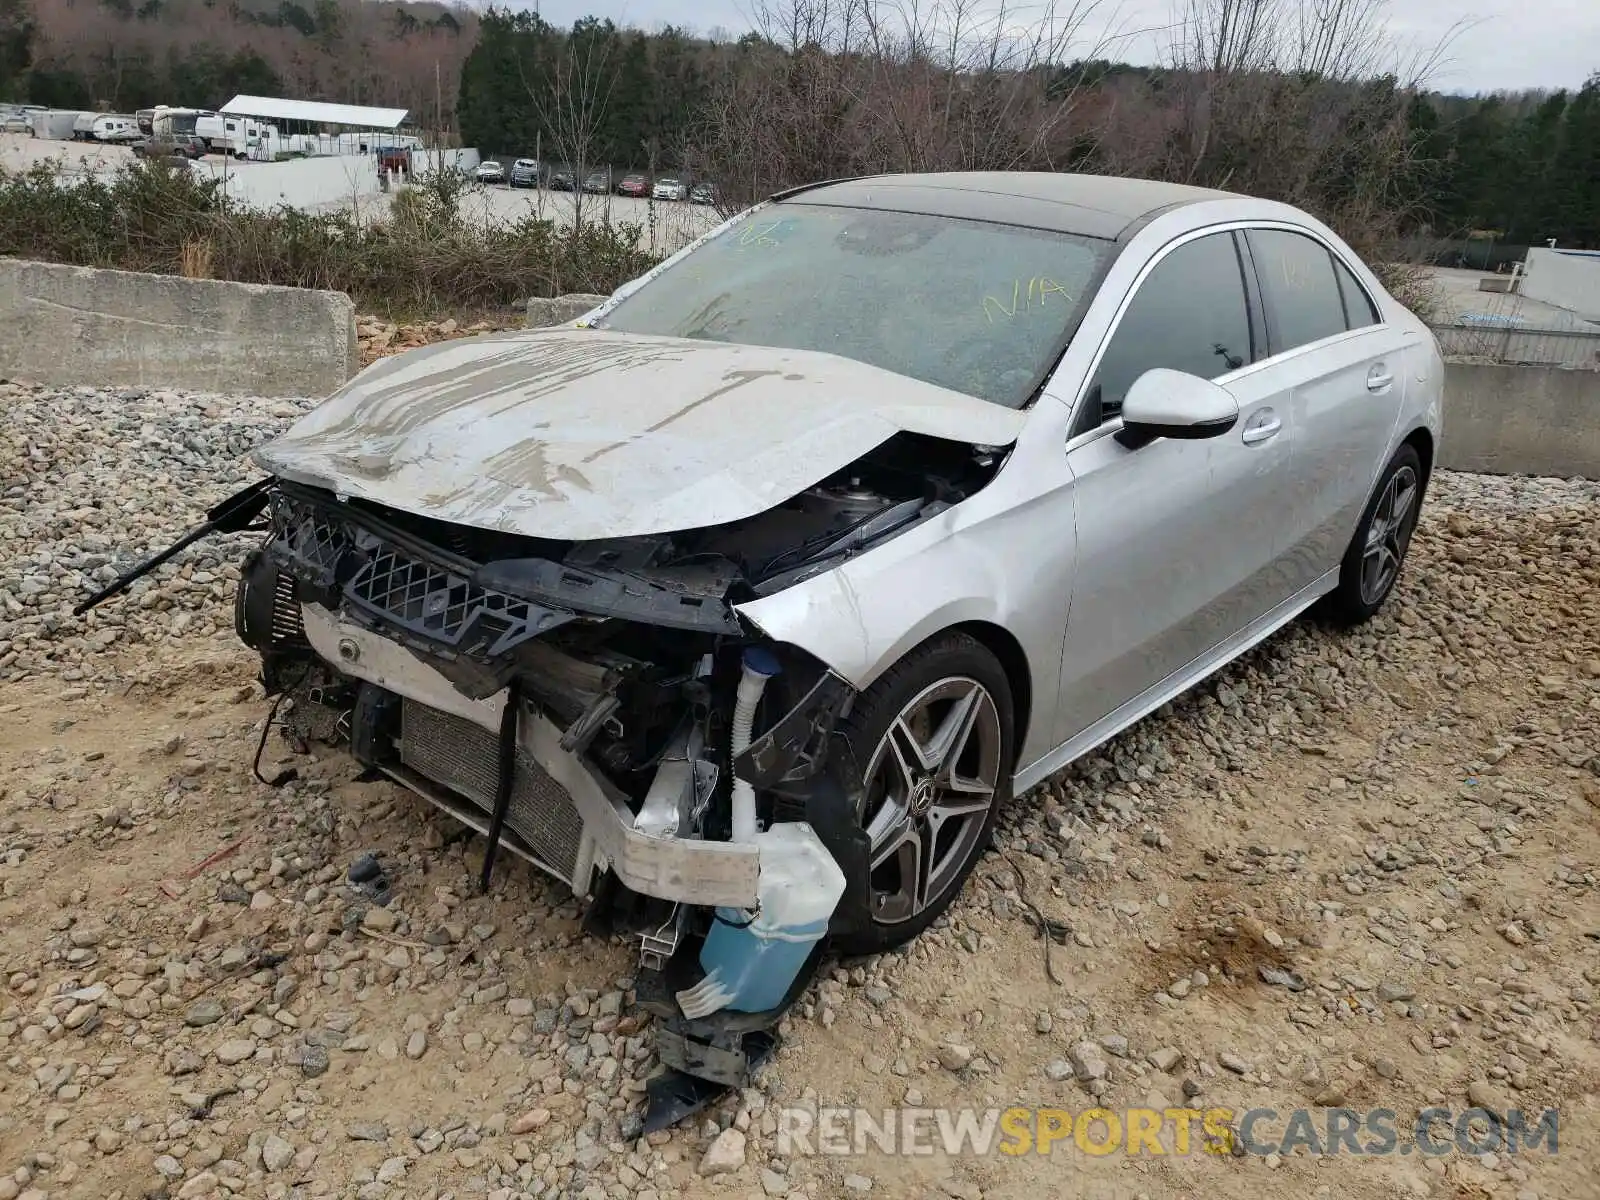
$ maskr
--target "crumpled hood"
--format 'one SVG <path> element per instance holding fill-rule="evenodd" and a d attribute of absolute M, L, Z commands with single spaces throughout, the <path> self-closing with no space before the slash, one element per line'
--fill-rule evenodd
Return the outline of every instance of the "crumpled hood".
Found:
<path fill-rule="evenodd" d="M 901 431 L 997 447 L 1014 442 L 1027 414 L 830 354 L 568 328 L 485 336 L 448 342 L 379 361 L 253 455 L 259 465 L 281 477 L 445 521 L 555 540 L 603 539 L 703 527 L 757 515 L 841 469 Z"/>

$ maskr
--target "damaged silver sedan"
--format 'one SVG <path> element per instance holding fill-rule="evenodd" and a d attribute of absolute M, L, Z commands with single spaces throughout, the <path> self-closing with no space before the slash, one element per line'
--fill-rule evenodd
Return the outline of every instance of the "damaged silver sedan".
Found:
<path fill-rule="evenodd" d="M 376 363 L 255 456 L 271 477 L 214 514 L 213 527 L 237 528 L 265 512 L 270 533 L 243 569 L 236 620 L 295 739 L 336 744 L 485 835 L 484 880 L 503 849 L 566 881 L 606 926 L 638 935 L 641 1002 L 663 1016 L 660 1047 L 684 1112 L 701 1084 L 739 1083 L 829 944 L 847 953 L 883 950 L 912 938 L 946 910 L 985 847 L 1004 802 L 1192 685 L 1319 600 L 1347 621 L 1371 616 L 1394 587 L 1418 513 L 1440 428 L 1441 363 L 1431 335 L 1328 228 L 1292 208 L 1217 192 L 1098 176 L 1000 175 L 887 176 L 800 188 L 726 222 L 569 327 L 453 341 Z"/>

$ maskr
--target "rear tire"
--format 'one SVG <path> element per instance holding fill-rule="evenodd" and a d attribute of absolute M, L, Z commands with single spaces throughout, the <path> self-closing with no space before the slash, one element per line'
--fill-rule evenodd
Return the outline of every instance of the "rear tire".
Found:
<path fill-rule="evenodd" d="M 947 911 L 991 839 L 999 810 L 1009 797 L 1014 756 L 1013 701 L 1007 676 L 995 656 L 977 640 L 963 633 L 946 633 L 912 651 L 858 698 L 842 730 L 848 751 L 836 768 L 862 782 L 860 818 L 872 842 L 872 866 L 868 887 L 868 919 L 861 930 L 836 939 L 837 948 L 846 955 L 881 953 L 913 939 Z"/>
<path fill-rule="evenodd" d="M 1381 609 L 1397 583 L 1419 516 L 1426 480 L 1418 452 L 1410 444 L 1400 446 L 1380 476 L 1341 564 L 1338 586 L 1327 598 L 1326 610 L 1335 621 L 1348 627 L 1364 623 Z"/>

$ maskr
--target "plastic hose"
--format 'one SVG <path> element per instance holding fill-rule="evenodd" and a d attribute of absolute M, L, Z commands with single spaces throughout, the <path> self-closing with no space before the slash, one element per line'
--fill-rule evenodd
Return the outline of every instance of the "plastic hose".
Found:
<path fill-rule="evenodd" d="M 730 736 L 730 759 L 736 759 L 751 743 L 754 717 L 766 684 L 781 668 L 771 652 L 759 647 L 746 648 L 742 658 L 742 675 L 737 689 Z M 757 835 L 757 824 L 754 787 L 748 782 L 736 776 L 732 785 L 731 804 L 731 840 L 736 843 L 752 843 Z"/>

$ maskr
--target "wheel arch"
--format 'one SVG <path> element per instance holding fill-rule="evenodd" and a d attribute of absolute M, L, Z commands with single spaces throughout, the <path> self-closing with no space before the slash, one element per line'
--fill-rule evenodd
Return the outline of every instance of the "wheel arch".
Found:
<path fill-rule="evenodd" d="M 996 657 L 1005 675 L 1011 695 L 1013 720 L 1012 741 L 1012 761 L 1008 768 L 1014 773 L 1020 759 L 1022 748 L 1026 743 L 1032 717 L 1033 693 L 1031 674 L 1026 654 L 1017 638 L 1002 626 L 983 620 L 969 620 L 951 626 L 934 637 L 953 632 L 970 636 Z"/>
<path fill-rule="evenodd" d="M 1421 461 L 1423 490 L 1425 491 L 1433 469 L 1435 454 L 1435 442 L 1432 432 L 1425 426 L 1419 425 L 1408 433 L 1401 441 L 1401 445 L 1410 445 L 1415 449 Z"/>

